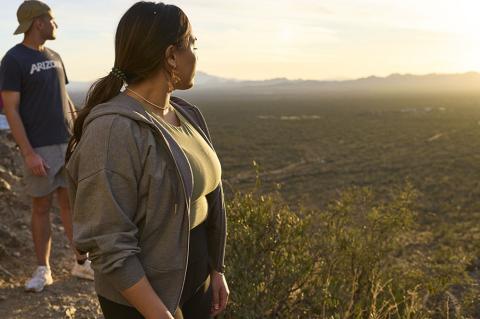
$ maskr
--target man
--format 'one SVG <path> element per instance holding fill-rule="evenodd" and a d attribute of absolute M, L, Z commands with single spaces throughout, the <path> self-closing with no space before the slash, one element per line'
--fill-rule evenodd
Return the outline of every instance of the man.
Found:
<path fill-rule="evenodd" d="M 72 242 L 72 223 L 67 190 L 64 175 L 64 157 L 74 114 L 74 106 L 67 94 L 65 86 L 68 82 L 62 60 L 58 54 L 44 45 L 47 40 L 54 40 L 57 27 L 53 13 L 45 3 L 35 0 L 22 2 L 17 12 L 19 25 L 14 34 L 24 34 L 24 39 L 5 54 L 0 66 L 0 89 L 4 104 L 4 110 L 14 138 L 19 146 L 24 159 L 25 169 L 24 180 L 27 194 L 32 197 L 32 234 L 38 266 L 32 277 L 24 286 L 27 291 L 39 292 L 53 282 L 49 262 L 51 243 L 51 227 L 49 215 L 53 196 L 57 197 L 62 222 L 68 239 Z M 72 270 L 72 275 L 93 280 L 93 272 L 87 257 L 75 251 L 77 261 Z"/>

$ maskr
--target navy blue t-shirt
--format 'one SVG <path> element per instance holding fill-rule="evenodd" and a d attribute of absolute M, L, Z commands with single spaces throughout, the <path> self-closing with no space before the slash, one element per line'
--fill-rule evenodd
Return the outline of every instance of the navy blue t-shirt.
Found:
<path fill-rule="evenodd" d="M 66 143 L 70 136 L 69 124 L 71 121 L 65 85 L 68 81 L 63 63 L 59 55 L 51 49 L 46 48 L 42 51 L 33 50 L 22 44 L 18 44 L 8 51 L 2 60 L 0 66 L 0 91 L 15 91 L 20 92 L 20 99 L 19 112 L 29 140 L 32 147 L 36 147 Z"/>

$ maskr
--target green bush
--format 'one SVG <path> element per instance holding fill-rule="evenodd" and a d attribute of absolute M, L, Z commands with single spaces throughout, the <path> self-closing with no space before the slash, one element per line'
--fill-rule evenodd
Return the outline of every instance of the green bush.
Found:
<path fill-rule="evenodd" d="M 228 252 L 227 261 L 229 285 L 233 288 L 229 313 L 226 318 L 288 318 L 293 314 L 300 316 L 308 313 L 308 309 L 304 307 L 302 292 L 303 287 L 310 284 L 315 270 L 316 257 L 313 242 L 308 240 L 309 234 L 310 219 L 301 217 L 287 207 L 277 195 L 257 195 L 253 193 L 239 194 L 226 206 L 229 214 Z"/>
<path fill-rule="evenodd" d="M 229 227 L 227 246 L 227 276 L 231 290 L 230 303 L 223 318 L 423 318 L 442 317 L 461 318 L 461 308 L 452 293 L 447 290 L 452 283 L 458 283 L 457 271 L 452 271 L 446 280 L 443 273 L 431 273 L 429 261 L 413 258 L 417 239 L 415 204 L 418 193 L 407 183 L 403 188 L 393 190 L 391 194 L 377 194 L 368 188 L 352 188 L 344 191 L 322 211 L 313 211 L 289 206 L 278 193 L 261 194 L 258 187 L 249 192 L 237 192 L 227 204 Z"/>
<path fill-rule="evenodd" d="M 385 199 L 379 199 L 369 188 L 353 188 L 345 191 L 323 211 L 317 213 L 315 220 L 318 226 L 314 241 L 320 252 L 322 261 L 319 273 L 321 278 L 314 310 L 324 318 L 423 318 L 425 315 L 418 285 L 414 282 L 410 284 L 404 270 L 410 268 L 397 258 L 409 242 L 414 224 L 415 215 L 413 207 L 417 193 L 408 185 L 403 189 L 399 190 Z"/>

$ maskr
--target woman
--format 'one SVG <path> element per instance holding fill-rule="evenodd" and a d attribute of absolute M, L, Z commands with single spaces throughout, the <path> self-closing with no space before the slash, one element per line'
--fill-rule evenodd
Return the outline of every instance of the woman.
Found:
<path fill-rule="evenodd" d="M 118 25 L 115 41 L 115 62 L 111 73 L 94 84 L 87 95 L 86 105 L 77 118 L 67 154 L 67 170 L 74 217 L 74 239 L 77 249 L 89 253 L 95 273 L 95 287 L 105 318 L 187 318 L 210 318 L 225 310 L 229 292 L 223 273 L 226 230 L 226 221 L 219 159 L 211 145 L 210 137 L 203 117 L 197 108 L 178 98 L 171 97 L 171 92 L 176 89 L 184 90 L 192 87 L 196 64 L 195 41 L 188 18 L 178 7 L 161 3 L 137 2 L 125 13 Z"/>

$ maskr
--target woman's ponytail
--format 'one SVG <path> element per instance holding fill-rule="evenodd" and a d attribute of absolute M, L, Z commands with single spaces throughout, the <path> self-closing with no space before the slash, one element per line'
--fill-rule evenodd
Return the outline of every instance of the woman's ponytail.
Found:
<path fill-rule="evenodd" d="M 89 89 L 85 101 L 85 106 L 78 112 L 77 117 L 74 123 L 73 132 L 72 136 L 69 141 L 66 154 L 66 163 L 69 160 L 75 148 L 78 144 L 82 136 L 84 121 L 94 107 L 111 99 L 119 94 L 124 82 L 121 78 L 112 72 L 110 74 L 96 81 Z"/>

